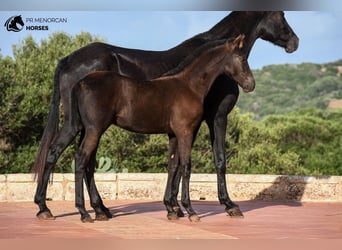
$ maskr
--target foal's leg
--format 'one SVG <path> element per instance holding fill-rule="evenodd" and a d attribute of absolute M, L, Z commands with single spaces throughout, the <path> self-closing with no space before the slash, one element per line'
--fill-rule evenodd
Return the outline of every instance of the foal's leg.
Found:
<path fill-rule="evenodd" d="M 96 220 L 107 220 L 112 217 L 112 215 L 107 207 L 105 207 L 98 191 L 95 184 L 94 175 L 94 171 L 97 166 L 96 155 L 97 149 L 97 147 L 91 156 L 88 165 L 85 170 L 86 171 L 86 175 L 84 176 L 84 180 L 87 188 L 91 204 L 91 205 L 94 209 L 96 214 Z M 83 140 L 85 135 L 85 131 L 84 128 L 81 132 L 80 139 L 80 145 Z"/>
<path fill-rule="evenodd" d="M 177 200 L 181 178 L 180 164 L 179 155 L 177 148 L 177 141 L 176 139 L 174 140 L 170 140 L 169 143 L 169 154 L 168 169 L 173 168 L 171 169 L 176 169 L 175 175 L 174 175 L 172 184 L 171 185 L 171 200 L 173 209 L 177 214 L 178 217 L 184 217 L 184 214 Z"/>
<path fill-rule="evenodd" d="M 97 166 L 96 157 L 97 147 L 94 152 L 93 152 L 91 156 L 88 164 L 86 168 L 86 174 L 84 177 L 88 191 L 88 192 L 90 199 L 91 205 L 93 208 L 96 214 L 96 220 L 104 221 L 109 219 L 113 217 L 111 213 L 107 207 L 105 207 L 97 189 L 95 182 L 94 175 L 94 171 Z"/>
<path fill-rule="evenodd" d="M 190 200 L 190 193 L 189 189 L 191 170 L 191 149 L 193 141 L 193 135 L 191 134 L 187 134 L 180 137 L 182 138 L 177 137 L 178 139 L 178 150 L 180 157 L 182 177 L 182 190 L 181 199 L 183 207 L 185 208 L 188 214 L 189 218 L 190 221 L 194 222 L 198 222 L 200 219 L 192 207 Z"/>
<path fill-rule="evenodd" d="M 38 205 L 40 210 L 37 214 L 37 217 L 44 220 L 49 219 L 54 219 L 54 217 L 49 209 L 46 204 L 46 200 L 47 186 L 49 181 L 49 177 L 58 159 L 67 146 L 70 144 L 77 134 L 77 130 L 71 129 L 67 126 L 63 126 L 53 142 L 50 146 L 46 163 L 43 175 L 42 180 L 38 182 L 35 195 L 34 202 Z"/>
<path fill-rule="evenodd" d="M 178 169 L 173 182 L 172 187 L 172 200 L 176 202 L 173 203 L 178 205 L 176 206 L 178 207 L 174 207 L 174 209 L 177 213 L 178 217 L 184 217 L 184 213 L 183 212 L 179 206 L 177 200 L 179 189 L 181 179 L 182 175 L 180 167 L 179 168 L 180 163 L 179 158 L 179 154 L 177 150 L 177 145 L 174 145 L 172 148 L 170 145 L 169 149 L 173 148 L 174 153 L 172 153 L 176 156 L 177 154 L 177 157 L 178 161 L 173 163 L 174 164 L 178 164 L 177 167 Z M 194 133 L 192 145 L 193 145 L 195 139 L 198 133 L 201 124 L 199 124 Z M 170 157 L 169 159 L 169 165 L 170 163 Z M 172 156 L 171 152 L 170 155 Z"/>
<path fill-rule="evenodd" d="M 176 187 L 174 186 L 175 182 L 180 182 L 176 180 L 179 166 L 179 156 L 177 152 L 177 140 L 175 136 L 173 135 L 169 135 L 169 151 L 168 172 L 168 176 L 165 193 L 164 196 L 164 204 L 167 210 L 168 214 L 167 216 L 169 220 L 173 220 L 178 218 L 178 212 L 180 208 L 177 201 L 178 186 Z M 175 192 L 175 188 L 176 190 L 176 195 Z"/>
<path fill-rule="evenodd" d="M 75 204 L 81 214 L 81 222 L 93 222 L 93 220 L 85 208 L 84 197 L 83 182 L 83 178 L 85 178 L 85 170 L 86 166 L 92 167 L 89 163 L 91 156 L 95 151 L 98 144 L 99 137 L 98 133 L 89 130 L 87 131 L 83 140 L 76 154 L 75 159 L 76 164 L 75 165 Z M 92 168 L 87 171 L 94 171 Z M 89 184 L 92 185 L 96 184 Z"/>

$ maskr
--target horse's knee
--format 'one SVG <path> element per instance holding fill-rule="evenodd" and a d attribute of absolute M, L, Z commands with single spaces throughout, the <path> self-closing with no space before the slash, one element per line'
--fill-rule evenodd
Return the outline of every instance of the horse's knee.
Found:
<path fill-rule="evenodd" d="M 215 162 L 215 167 L 218 175 L 219 174 L 226 174 L 226 162 L 223 158 L 222 160 L 219 160 Z"/>

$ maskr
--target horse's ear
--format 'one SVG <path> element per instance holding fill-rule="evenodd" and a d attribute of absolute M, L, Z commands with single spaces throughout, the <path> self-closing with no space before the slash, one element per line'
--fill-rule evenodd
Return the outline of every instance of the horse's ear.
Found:
<path fill-rule="evenodd" d="M 235 40 L 237 42 L 239 50 L 240 49 L 242 48 L 244 44 L 244 40 L 245 36 L 244 34 L 240 34 Z"/>
<path fill-rule="evenodd" d="M 239 49 L 241 49 L 242 48 L 244 44 L 244 40 L 245 36 L 244 34 L 241 34 L 235 38 L 231 43 L 234 47 L 234 48 Z"/>

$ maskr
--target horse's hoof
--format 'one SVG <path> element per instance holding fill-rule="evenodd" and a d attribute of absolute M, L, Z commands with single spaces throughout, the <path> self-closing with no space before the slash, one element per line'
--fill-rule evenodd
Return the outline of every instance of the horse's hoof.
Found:
<path fill-rule="evenodd" d="M 176 220 L 180 217 L 178 217 L 176 212 L 169 212 L 167 215 L 168 220 Z"/>
<path fill-rule="evenodd" d="M 39 220 L 55 220 L 55 218 L 49 210 L 46 211 L 38 212 L 37 215 L 36 215 Z"/>
<path fill-rule="evenodd" d="M 104 212 L 105 216 L 109 219 L 113 218 L 113 217 L 112 213 L 108 210 L 104 210 Z"/>
<path fill-rule="evenodd" d="M 244 218 L 244 216 L 242 212 L 241 211 L 238 206 L 236 207 L 235 207 L 228 209 L 225 210 L 230 217 L 233 218 Z"/>
<path fill-rule="evenodd" d="M 192 222 L 199 222 L 200 221 L 200 217 L 196 214 L 191 215 L 189 216 L 189 220 Z"/>
<path fill-rule="evenodd" d="M 113 218 L 113 216 L 109 209 L 107 207 L 103 206 L 102 209 L 102 210 L 107 217 L 107 218 L 111 219 L 109 218 Z"/>
<path fill-rule="evenodd" d="M 110 218 L 106 215 L 108 214 L 97 214 L 95 220 L 100 221 L 107 221 L 111 218 L 113 217 L 110 217 Z"/>
<path fill-rule="evenodd" d="M 173 209 L 179 218 L 180 217 L 184 217 L 185 216 L 183 211 L 182 210 L 179 206 L 175 206 L 174 208 L 173 206 Z"/>
<path fill-rule="evenodd" d="M 84 223 L 94 223 L 94 221 L 90 215 L 85 215 L 87 216 L 81 216 L 81 221 Z"/>

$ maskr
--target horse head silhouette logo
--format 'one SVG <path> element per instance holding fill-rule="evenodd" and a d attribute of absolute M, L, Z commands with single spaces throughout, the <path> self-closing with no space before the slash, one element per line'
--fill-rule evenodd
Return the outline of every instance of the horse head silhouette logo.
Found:
<path fill-rule="evenodd" d="M 4 26 L 6 27 L 7 31 L 11 31 L 18 32 L 22 30 L 24 26 L 24 23 L 22 19 L 21 15 L 17 16 L 13 16 L 11 17 L 6 21 Z"/>

